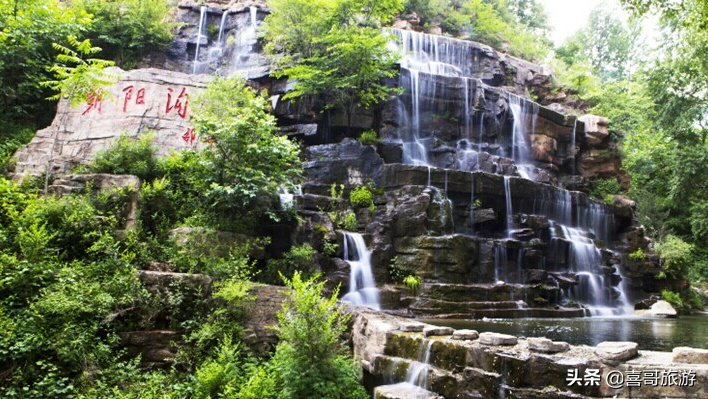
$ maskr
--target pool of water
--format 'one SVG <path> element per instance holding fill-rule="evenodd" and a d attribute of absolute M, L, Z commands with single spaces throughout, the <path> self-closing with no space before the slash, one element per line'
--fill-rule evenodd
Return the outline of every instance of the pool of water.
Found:
<path fill-rule="evenodd" d="M 494 332 L 514 335 L 520 337 L 543 337 L 576 345 L 595 345 L 604 341 L 630 341 L 637 342 L 640 350 L 671 351 L 674 347 L 685 346 L 708 349 L 708 315 L 699 315 L 685 316 L 675 319 L 621 318 L 602 318 L 598 317 L 571 319 L 494 319 L 472 320 L 423 320 L 424 322 L 435 325 L 452 327 L 458 329 L 472 329 L 482 332 Z"/>

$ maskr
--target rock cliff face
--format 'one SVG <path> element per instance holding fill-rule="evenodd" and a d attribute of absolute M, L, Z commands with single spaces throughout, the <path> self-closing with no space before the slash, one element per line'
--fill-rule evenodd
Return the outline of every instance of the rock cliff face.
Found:
<path fill-rule="evenodd" d="M 284 242 L 322 244 L 316 227 L 326 227 L 328 239 L 343 239 L 326 213 L 332 184 L 345 184 L 344 199 L 353 188 L 371 183 L 377 187 L 374 209 L 352 209 L 372 251 L 372 264 L 385 308 L 417 316 L 460 317 L 576 316 L 629 310 L 631 302 L 662 288 L 654 278 L 660 267 L 642 227 L 634 220 L 632 205 L 618 196 L 613 204 L 597 203 L 586 196 L 592 178 L 615 178 L 627 185 L 606 119 L 590 115 L 579 117 L 554 111 L 559 107 L 542 106 L 523 96 L 527 90 L 547 85 L 552 75 L 542 67 L 499 53 L 485 45 L 392 28 L 402 55 L 399 80 L 388 83 L 402 87 L 404 93 L 376 110 L 358 110 L 350 127 L 340 111 L 320 112 L 323 104 L 315 97 L 292 103 L 280 100 L 289 83 L 267 77 L 271 61 L 262 54 L 256 31 L 268 11 L 260 3 L 213 1 L 201 6 L 193 2 L 181 2 L 175 18 L 185 23 L 176 36 L 172 51 L 152 63 L 168 69 L 143 69 L 120 73 L 123 77 L 111 90 L 114 101 L 89 102 L 74 110 L 62 100 L 54 123 L 17 154 L 16 174 L 65 173 L 94 155 L 122 133 L 132 136 L 152 130 L 161 155 L 198 144 L 189 123 L 189 97 L 207 85 L 213 74 L 241 73 L 252 79 L 250 84 L 268 90 L 283 133 L 303 140 L 306 163 L 302 197 L 296 201 L 303 223 L 280 240 Z M 393 262 L 398 269 L 424 278 L 419 295 L 412 295 L 397 285 L 389 285 L 388 266 Z M 342 281 L 346 292 L 349 270 L 339 244 L 339 258 L 319 258 L 321 266 L 333 282 Z M 379 132 L 380 144 L 366 147 L 352 138 L 370 127 Z M 630 261 L 626 255 L 640 248 L 650 256 L 643 262 Z"/>

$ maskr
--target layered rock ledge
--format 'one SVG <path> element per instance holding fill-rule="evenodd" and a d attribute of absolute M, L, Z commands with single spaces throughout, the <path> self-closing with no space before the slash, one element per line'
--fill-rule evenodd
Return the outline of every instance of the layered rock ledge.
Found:
<path fill-rule="evenodd" d="M 480 331 L 479 339 L 459 340 L 453 330 L 450 335 L 426 337 L 423 332 L 410 332 L 411 320 L 356 307 L 353 311 L 352 343 L 355 358 L 360 361 L 366 373 L 365 379 L 370 386 L 375 387 L 376 398 L 397 398 L 403 392 L 414 392 L 421 397 L 472 398 L 506 397 L 523 398 L 607 398 L 611 397 L 632 398 L 691 398 L 708 397 L 708 364 L 695 361 L 703 358 L 703 351 L 690 348 L 682 348 L 674 353 L 636 350 L 636 342 L 603 343 L 595 347 L 580 345 L 571 345 L 533 338 L 526 339 Z M 428 363 L 424 372 L 428 380 L 423 388 L 404 383 L 411 367 L 421 366 L 424 348 L 429 348 Z M 646 376 L 658 375 L 657 385 L 645 384 Z M 622 374 L 623 382 L 615 384 L 613 377 Z M 637 387 L 629 381 L 641 381 Z M 585 377 L 595 375 L 596 379 Z"/>

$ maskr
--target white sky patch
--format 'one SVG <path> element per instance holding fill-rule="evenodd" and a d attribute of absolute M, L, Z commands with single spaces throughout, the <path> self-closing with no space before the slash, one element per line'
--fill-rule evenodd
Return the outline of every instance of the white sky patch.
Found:
<path fill-rule="evenodd" d="M 540 2 L 545 8 L 549 18 L 549 24 L 552 28 L 551 35 L 551 39 L 556 46 L 563 44 L 567 38 L 587 24 L 590 12 L 596 7 L 604 3 L 612 9 L 619 10 L 619 4 L 617 0 L 540 0 Z"/>

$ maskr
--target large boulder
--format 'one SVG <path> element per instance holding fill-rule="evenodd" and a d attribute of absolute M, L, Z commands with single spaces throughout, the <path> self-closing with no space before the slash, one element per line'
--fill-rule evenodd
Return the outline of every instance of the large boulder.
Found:
<path fill-rule="evenodd" d="M 146 132 L 154 132 L 153 142 L 159 155 L 169 155 L 171 151 L 190 148 L 198 144 L 193 127 L 190 123 L 190 98 L 206 87 L 212 77 L 203 75 L 197 76 L 157 69 L 143 69 L 124 71 L 118 68 L 110 68 L 107 72 L 120 77 L 117 83 L 106 88 L 106 99 L 102 101 L 89 99 L 78 107 L 72 107 L 66 99 L 60 100 L 53 124 L 38 132 L 29 144 L 15 154 L 15 175 L 40 174 L 46 171 L 53 174 L 63 174 L 79 164 L 88 162 L 98 151 L 106 149 L 122 134 L 134 137 Z"/>

